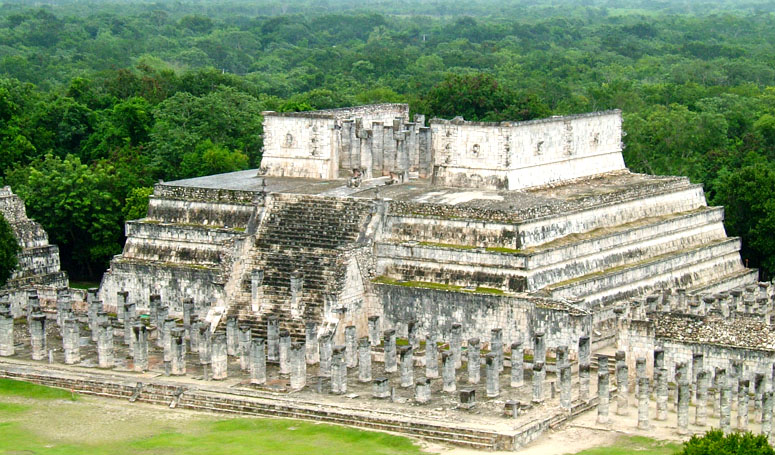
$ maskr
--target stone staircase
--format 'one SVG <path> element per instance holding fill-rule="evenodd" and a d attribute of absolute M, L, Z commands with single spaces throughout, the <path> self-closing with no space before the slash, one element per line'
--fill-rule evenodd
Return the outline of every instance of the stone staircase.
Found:
<path fill-rule="evenodd" d="M 328 299 L 336 300 L 343 288 L 348 248 L 366 241 L 362 233 L 375 211 L 371 200 L 288 194 L 271 194 L 267 201 L 266 213 L 260 225 L 240 279 L 238 292 L 232 297 L 228 315 L 237 315 L 241 323 L 251 325 L 254 335 L 265 336 L 268 315 L 275 315 L 279 317 L 281 327 L 289 330 L 294 338 L 304 338 L 306 321 L 324 322 L 324 302 Z M 250 272 L 255 269 L 263 270 L 264 276 L 261 288 L 260 308 L 258 313 L 251 311 L 251 281 Z M 295 315 L 291 308 L 291 276 L 294 272 L 303 276 L 303 287 L 299 299 L 300 314 Z"/>

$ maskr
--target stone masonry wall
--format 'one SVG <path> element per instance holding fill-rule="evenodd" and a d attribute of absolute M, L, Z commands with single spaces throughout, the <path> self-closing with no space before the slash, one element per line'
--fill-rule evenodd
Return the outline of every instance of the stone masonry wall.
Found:
<path fill-rule="evenodd" d="M 431 123 L 434 160 L 434 178 L 437 183 L 447 186 L 514 190 L 586 176 L 625 169 L 621 151 L 621 111 L 611 111 L 522 122 L 504 122 L 498 123 L 466 122 L 461 119 L 447 120 L 432 119 Z"/>

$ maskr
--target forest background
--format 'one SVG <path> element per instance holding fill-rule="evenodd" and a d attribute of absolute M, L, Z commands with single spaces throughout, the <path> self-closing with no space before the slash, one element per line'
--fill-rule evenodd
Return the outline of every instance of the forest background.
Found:
<path fill-rule="evenodd" d="M 624 110 L 625 162 L 635 172 L 689 176 L 693 182 L 703 183 L 710 204 L 726 206 L 727 233 L 743 237 L 743 257 L 750 267 L 761 267 L 763 280 L 775 277 L 775 1 L 468 0 L 360 1 L 349 0 L 251 1 L 236 0 L 84 1 L 0 1 L 0 178 L 25 200 L 29 215 L 43 224 L 52 242 L 60 246 L 63 266 L 74 279 L 98 280 L 113 255 L 122 252 L 124 220 L 144 217 L 153 182 L 257 167 L 261 158 L 262 110 L 288 111 L 330 108 L 377 102 L 409 102 L 414 113 L 450 118 L 460 114 L 468 120 L 518 120 L 617 108 Z"/>

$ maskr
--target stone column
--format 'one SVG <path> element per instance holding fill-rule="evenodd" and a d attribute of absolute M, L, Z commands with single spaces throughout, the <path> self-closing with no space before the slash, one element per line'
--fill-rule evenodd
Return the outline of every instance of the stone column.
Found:
<path fill-rule="evenodd" d="M 200 326 L 199 355 L 199 360 L 202 365 L 207 365 L 211 364 L 212 360 L 212 333 L 210 330 L 210 324 L 204 324 Z"/>
<path fill-rule="evenodd" d="M 431 393 L 431 383 L 430 379 L 426 378 L 421 378 L 416 381 L 415 392 L 415 402 L 421 404 L 425 404 L 430 401 Z"/>
<path fill-rule="evenodd" d="M 648 377 L 642 376 L 637 379 L 639 384 L 638 389 L 638 429 L 643 430 L 647 430 L 650 428 L 649 419 L 649 381 Z"/>
<path fill-rule="evenodd" d="M 369 337 L 367 336 L 359 339 L 358 345 L 358 349 L 359 363 L 358 361 L 359 382 L 367 383 L 372 381 L 371 354 L 371 345 Z M 427 345 L 425 349 L 429 349 Z"/>
<path fill-rule="evenodd" d="M 581 336 L 579 340 L 578 349 L 579 373 L 579 398 L 583 401 L 588 401 L 590 397 L 590 338 L 587 336 Z"/>
<path fill-rule="evenodd" d="M 332 393 L 337 394 L 345 394 L 347 391 L 347 370 L 344 356 L 345 354 L 345 346 L 337 346 L 333 348 L 332 355 L 332 364 L 331 383 Z"/>
<path fill-rule="evenodd" d="M 91 341 L 96 342 L 98 338 L 97 331 L 98 333 L 98 314 L 103 310 L 101 301 L 96 299 L 91 293 L 94 288 L 90 289 L 88 295 L 90 299 L 87 304 L 88 306 L 87 310 L 88 322 L 91 333 Z"/>
<path fill-rule="evenodd" d="M 124 315 L 125 305 L 128 301 L 128 291 L 117 291 L 116 307 L 117 317 L 118 322 L 124 322 Z"/>
<path fill-rule="evenodd" d="M 304 344 L 299 342 L 292 342 L 290 349 L 291 364 L 290 387 L 294 390 L 301 390 L 306 384 L 306 356 Z"/>
<path fill-rule="evenodd" d="M 695 425 L 702 427 L 706 426 L 707 410 L 707 399 L 709 384 L 709 373 L 705 370 L 700 370 L 696 376 L 697 382 L 696 407 Z"/>
<path fill-rule="evenodd" d="M 656 375 L 655 393 L 656 397 L 656 420 L 661 421 L 667 420 L 668 385 L 668 372 L 664 365 L 655 371 Z"/>
<path fill-rule="evenodd" d="M 534 354 L 533 363 L 546 363 L 546 347 L 544 333 L 542 332 L 536 332 L 534 338 Z"/>
<path fill-rule="evenodd" d="M 183 327 L 186 331 L 190 330 L 191 322 L 191 317 L 193 313 L 194 307 L 194 302 L 192 298 L 187 298 L 182 301 L 183 317 Z"/>
<path fill-rule="evenodd" d="M 665 366 L 665 360 L 664 351 L 661 349 L 654 349 L 654 362 L 653 366 L 654 370 L 653 371 L 655 379 L 656 377 L 657 371 Z"/>
<path fill-rule="evenodd" d="M 462 325 L 459 323 L 454 323 L 451 328 L 449 339 L 449 350 L 453 357 L 455 369 L 461 368 L 462 364 L 461 350 L 462 346 Z"/>
<path fill-rule="evenodd" d="M 454 360 L 453 355 L 448 351 L 442 351 L 442 369 L 443 391 L 451 393 L 456 391 L 456 382 Z"/>
<path fill-rule="evenodd" d="M 346 364 L 348 368 L 356 368 L 358 361 L 357 350 L 356 329 L 355 325 L 345 326 L 345 344 L 346 350 L 345 354 L 346 360 Z"/>
<path fill-rule="evenodd" d="M 761 373 L 755 373 L 754 378 L 754 418 L 757 423 L 761 423 L 762 411 L 762 406 L 763 392 L 766 386 L 765 376 Z"/>
<path fill-rule="evenodd" d="M 239 348 L 238 350 L 240 362 L 240 369 L 244 371 L 248 371 L 250 366 L 250 348 L 252 336 L 252 330 L 250 326 L 246 325 L 241 325 L 239 328 Z"/>
<path fill-rule="evenodd" d="M 481 361 L 480 360 L 480 342 L 478 338 L 473 338 L 468 340 L 468 346 L 467 350 L 468 358 L 467 366 L 468 372 L 468 382 L 472 384 L 478 384 L 480 380 Z"/>
<path fill-rule="evenodd" d="M 717 382 L 719 390 L 719 412 L 720 416 L 719 425 L 720 429 L 723 430 L 724 434 L 729 434 L 731 431 L 731 390 L 729 381 L 727 379 L 725 369 L 717 369 L 716 372 Z"/>
<path fill-rule="evenodd" d="M 557 348 L 557 368 L 559 369 L 560 387 L 560 403 L 562 408 L 570 412 L 572 406 L 571 385 L 572 381 L 571 372 L 571 368 L 568 360 L 567 353 L 568 350 L 566 346 L 562 346 Z"/>
<path fill-rule="evenodd" d="M 524 383 L 524 375 L 523 366 L 524 354 L 521 340 L 512 343 L 511 348 L 511 379 L 510 384 L 512 388 L 521 387 Z"/>
<path fill-rule="evenodd" d="M 98 335 L 97 340 L 98 368 L 106 369 L 113 368 L 114 364 L 114 358 L 113 329 L 112 324 L 107 321 L 99 321 L 97 328 Z"/>
<path fill-rule="evenodd" d="M 318 331 L 317 323 L 313 321 L 308 321 L 305 325 L 305 332 L 306 360 L 307 364 L 311 365 L 319 362 L 320 358 L 319 351 L 319 347 L 317 331 Z"/>
<path fill-rule="evenodd" d="M 704 355 L 701 353 L 693 353 L 692 358 L 692 363 L 691 392 L 692 402 L 696 405 L 697 395 L 697 388 L 698 376 L 699 372 L 704 369 Z"/>
<path fill-rule="evenodd" d="M 319 369 L 318 376 L 331 377 L 331 368 L 333 345 L 332 346 L 333 338 L 333 333 L 323 333 L 318 340 L 319 344 Z"/>
<path fill-rule="evenodd" d="M 499 369 L 498 357 L 496 353 L 491 352 L 486 355 L 486 391 L 487 397 L 492 398 L 499 396 L 500 392 Z"/>
<path fill-rule="evenodd" d="M 710 386 L 708 392 L 708 400 L 711 405 L 711 412 L 713 417 L 719 417 L 719 395 L 718 376 L 718 372 L 719 368 L 717 367 L 713 370 L 709 371 L 709 380 Z"/>
<path fill-rule="evenodd" d="M 439 376 L 438 356 L 437 335 L 429 333 L 426 339 L 425 356 L 426 378 L 438 378 Z"/>
<path fill-rule="evenodd" d="M 544 363 L 542 362 L 535 362 L 533 365 L 532 386 L 533 386 L 533 401 L 536 405 L 542 403 L 544 399 L 543 384 L 545 376 Z"/>
<path fill-rule="evenodd" d="M 677 370 L 681 372 L 679 377 L 677 379 L 678 384 L 677 387 L 678 402 L 677 407 L 677 428 L 678 434 L 683 435 L 688 434 L 688 411 L 690 399 L 690 386 L 689 388 L 690 379 L 686 373 L 687 371 L 687 366 L 684 362 L 677 365 Z"/>
<path fill-rule="evenodd" d="M 65 364 L 72 365 L 80 362 L 80 338 L 78 320 L 69 317 L 63 320 L 63 334 L 62 338 Z"/>
<path fill-rule="evenodd" d="M 763 393 L 762 407 L 761 432 L 764 435 L 769 439 L 771 438 L 772 427 L 773 405 L 773 391 L 769 390 L 765 390 Z"/>
<path fill-rule="evenodd" d="M 266 382 L 266 344 L 264 338 L 252 338 L 250 345 L 250 383 L 258 385 L 265 384 Z"/>
<path fill-rule="evenodd" d="M 290 332 L 284 329 L 279 331 L 279 373 L 286 375 L 290 374 L 290 353 L 291 339 Z"/>
<path fill-rule="evenodd" d="M 372 346 L 378 346 L 380 343 L 380 332 L 379 315 L 373 315 L 368 317 L 368 334 L 370 342 Z"/>
<path fill-rule="evenodd" d="M 191 317 L 191 326 L 188 332 L 189 340 L 189 344 L 190 352 L 198 352 L 199 348 L 200 332 L 200 328 L 202 323 L 197 315 L 193 314 Z"/>
<path fill-rule="evenodd" d="M 419 349 L 419 342 L 417 333 L 418 331 L 418 322 L 415 320 L 410 320 L 407 324 L 407 337 L 408 343 L 413 349 L 415 351 Z"/>
<path fill-rule="evenodd" d="M 625 357 L 625 352 L 620 350 L 616 352 L 615 356 L 616 360 L 616 370 L 617 392 L 616 396 L 617 405 L 616 414 L 622 416 L 628 414 L 628 385 L 629 375 Z"/>
<path fill-rule="evenodd" d="M 267 319 L 267 359 L 270 361 L 279 361 L 279 318 L 275 315 L 270 315 Z"/>
<path fill-rule="evenodd" d="M 172 331 L 176 326 L 176 320 L 170 317 L 166 317 L 163 324 L 162 334 L 163 362 L 171 362 L 171 335 Z"/>
<path fill-rule="evenodd" d="M 741 361 L 731 360 L 730 363 L 730 369 L 727 370 L 727 379 L 730 385 L 731 391 L 731 403 L 733 410 L 735 407 L 735 403 L 739 400 L 738 391 L 739 382 L 742 377 L 742 372 L 743 370 Z"/>
<path fill-rule="evenodd" d="M 134 302 L 125 302 L 124 305 L 124 343 L 131 348 L 132 344 L 133 336 L 132 332 L 134 323 L 137 322 L 137 315 L 136 306 Z"/>
<path fill-rule="evenodd" d="M 60 327 L 62 327 L 65 319 L 72 316 L 72 304 L 70 292 L 68 288 L 58 288 L 57 291 L 56 301 L 57 317 L 57 322 Z"/>
<path fill-rule="evenodd" d="M 212 341 L 212 354 L 211 352 L 212 376 L 212 380 L 225 380 L 228 376 L 228 357 L 227 336 L 225 332 L 220 332 L 220 331 L 213 334 Z"/>
<path fill-rule="evenodd" d="M 750 381 L 746 379 L 738 382 L 738 403 L 737 410 L 738 418 L 737 429 L 744 432 L 748 430 L 749 413 L 748 413 Z"/>
<path fill-rule="evenodd" d="M 261 287 L 263 282 L 264 276 L 264 271 L 260 269 L 252 269 L 251 272 L 251 307 L 252 311 L 257 312 L 260 310 L 261 292 Z"/>
<path fill-rule="evenodd" d="M 158 294 L 151 294 L 149 300 L 149 315 L 151 324 L 156 327 L 160 327 L 159 312 L 161 305 L 161 296 Z M 161 321 L 163 322 L 163 318 Z"/>
<path fill-rule="evenodd" d="M 176 327 L 170 331 L 171 340 L 170 344 L 171 348 L 170 375 L 181 376 L 186 374 L 186 354 L 185 335 L 186 329 L 183 327 Z"/>
<path fill-rule="evenodd" d="M 388 378 L 384 377 L 380 377 L 373 380 L 373 394 L 372 392 L 374 398 L 382 399 L 390 397 L 390 391 Z"/>
<path fill-rule="evenodd" d="M 498 364 L 498 371 L 502 372 L 504 367 L 503 366 L 504 362 L 503 335 L 501 328 L 495 328 L 491 330 L 491 336 L 490 351 L 496 355 Z"/>
<path fill-rule="evenodd" d="M 138 321 L 132 327 L 132 344 L 133 366 L 134 371 L 139 372 L 143 372 L 149 370 L 148 343 L 148 335 L 146 326 Z"/>
<path fill-rule="evenodd" d="M 597 424 L 607 424 L 609 420 L 610 392 L 609 387 L 609 373 L 607 368 L 598 369 L 598 405 Z"/>
<path fill-rule="evenodd" d="M 399 350 L 400 376 L 400 386 L 405 388 L 413 386 L 414 382 L 413 369 L 413 350 L 411 346 L 402 346 Z"/>
<path fill-rule="evenodd" d="M 11 356 L 15 354 L 14 335 L 14 320 L 9 305 L 4 305 L 0 307 L 0 356 Z"/>
<path fill-rule="evenodd" d="M 226 325 L 227 349 L 227 355 L 232 356 L 238 355 L 239 349 L 239 337 L 238 320 L 236 315 L 227 316 Z"/>
<path fill-rule="evenodd" d="M 397 371 L 396 348 L 396 338 L 395 329 L 389 329 L 384 331 L 384 371 L 388 373 L 392 373 Z"/>
<path fill-rule="evenodd" d="M 646 359 L 643 357 L 637 357 L 636 360 L 636 378 L 646 377 Z M 638 397 L 638 390 L 639 384 L 636 380 L 635 385 L 635 393 Z"/>
<path fill-rule="evenodd" d="M 460 407 L 464 409 L 472 409 L 476 404 L 476 389 L 472 388 L 465 388 L 460 390 L 459 397 L 460 403 Z"/>

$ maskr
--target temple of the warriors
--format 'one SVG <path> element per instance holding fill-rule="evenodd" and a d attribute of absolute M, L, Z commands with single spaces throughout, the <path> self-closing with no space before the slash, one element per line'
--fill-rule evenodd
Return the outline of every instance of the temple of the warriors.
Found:
<path fill-rule="evenodd" d="M 407 104 L 387 104 L 299 113 L 264 112 L 264 150 L 260 169 L 156 184 L 145 218 L 127 222 L 124 252 L 113 258 L 98 290 L 69 290 L 56 253 L 37 224 L 26 219 L 21 201 L 5 189 L 0 204 L 24 248 L 21 267 L 0 297 L 0 357 L 0 375 L 99 394 L 186 408 L 320 420 L 402 433 L 437 442 L 491 450 L 516 450 L 574 418 L 596 429 L 624 428 L 644 432 L 655 427 L 675 428 L 679 435 L 700 433 L 710 426 L 760 431 L 771 437 L 775 375 L 775 287 L 741 264 L 739 239 L 726 237 L 723 208 L 707 206 L 702 186 L 682 177 L 636 174 L 627 170 L 622 155 L 622 118 L 619 110 L 519 122 L 490 123 L 410 117 Z"/>
<path fill-rule="evenodd" d="M 345 326 L 354 325 L 359 335 L 368 333 L 368 317 L 378 315 L 383 326 L 405 331 L 406 323 L 415 320 L 420 334 L 446 333 L 454 323 L 465 321 L 464 339 L 501 327 L 507 343 L 540 331 L 547 333 L 549 346 L 561 345 L 584 333 L 599 333 L 592 342 L 610 344 L 615 327 L 612 309 L 617 303 L 668 288 L 681 289 L 689 298 L 757 283 L 757 273 L 741 265 L 739 240 L 725 236 L 722 208 L 707 206 L 701 186 L 685 178 L 632 174 L 625 167 L 621 152 L 621 112 L 612 111 L 523 122 L 487 123 L 432 119 L 427 127 L 421 115 L 409 122 L 408 105 L 393 104 L 299 113 L 264 112 L 264 150 L 261 169 L 157 184 L 146 218 L 127 223 L 125 252 L 113 260 L 100 289 L 101 300 L 114 309 L 120 292 L 126 291 L 139 308 L 147 310 L 152 294 L 171 304 L 171 311 L 182 313 L 182 302 L 190 298 L 216 327 L 231 315 L 262 333 L 270 316 L 277 316 L 294 338 L 303 339 L 307 323 L 340 336 Z"/>

